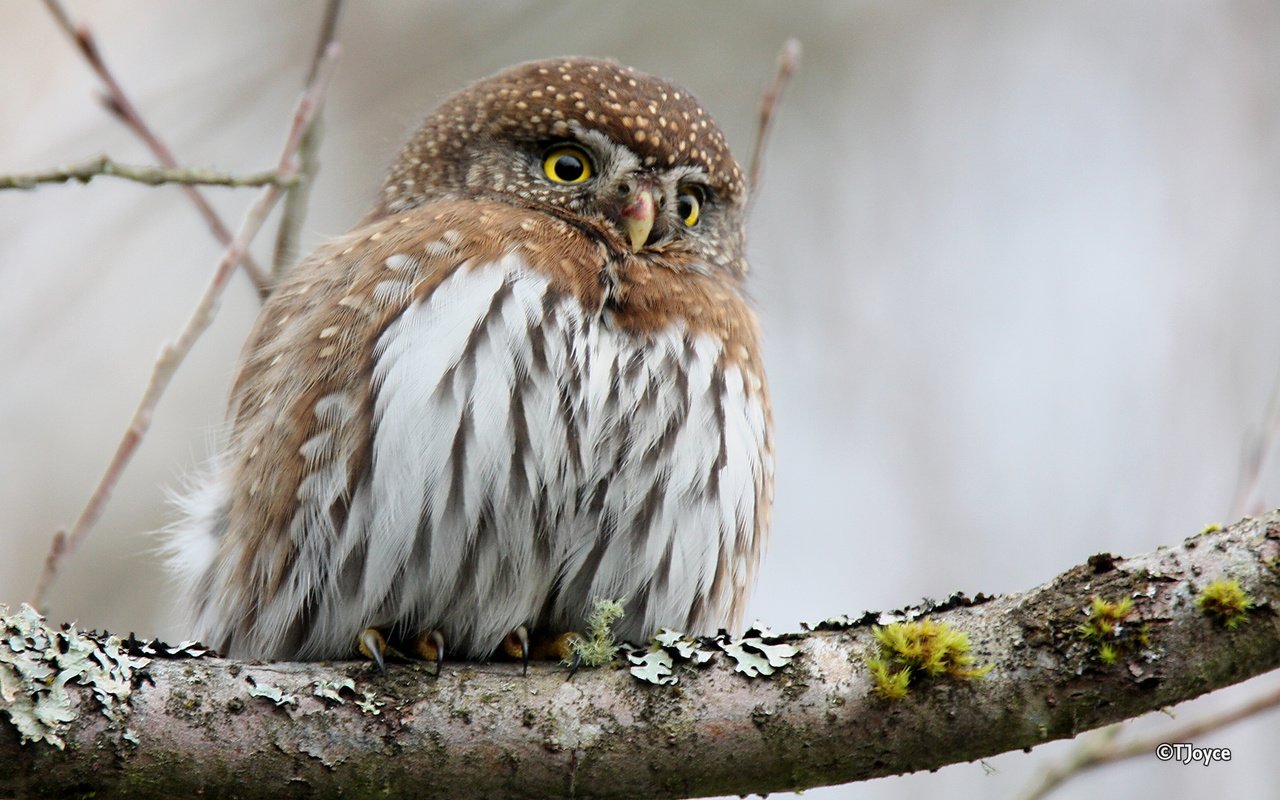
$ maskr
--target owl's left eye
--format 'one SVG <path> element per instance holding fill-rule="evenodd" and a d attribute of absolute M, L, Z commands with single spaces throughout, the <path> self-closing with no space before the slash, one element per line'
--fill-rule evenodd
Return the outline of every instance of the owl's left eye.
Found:
<path fill-rule="evenodd" d="M 543 165 L 544 175 L 553 182 L 564 184 L 578 184 L 584 182 L 592 176 L 591 160 L 585 151 L 573 145 L 561 145 L 553 148 L 544 156 Z"/>
<path fill-rule="evenodd" d="M 688 184 L 679 187 L 677 197 L 677 213 L 687 227 L 693 227 L 698 224 L 701 214 L 701 207 L 705 199 L 705 191 L 702 187 L 695 184 Z"/>

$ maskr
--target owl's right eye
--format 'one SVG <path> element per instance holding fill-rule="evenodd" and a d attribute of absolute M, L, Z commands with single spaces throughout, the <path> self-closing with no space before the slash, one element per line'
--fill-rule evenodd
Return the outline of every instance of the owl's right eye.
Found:
<path fill-rule="evenodd" d="M 571 145 L 559 145 L 548 151 L 543 160 L 543 168 L 545 176 L 554 183 L 569 184 L 581 184 L 592 176 L 591 160 L 582 148 Z"/>

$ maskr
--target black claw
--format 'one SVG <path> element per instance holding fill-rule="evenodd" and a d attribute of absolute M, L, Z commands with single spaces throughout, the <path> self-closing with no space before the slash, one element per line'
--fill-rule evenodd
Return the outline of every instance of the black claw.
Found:
<path fill-rule="evenodd" d="M 386 670 L 382 650 L 384 642 L 378 632 L 372 629 L 368 629 L 361 634 L 361 643 L 369 655 L 376 665 L 380 673 L 386 675 Z"/>
<path fill-rule="evenodd" d="M 436 677 L 440 677 L 445 653 L 444 639 L 442 633 L 438 630 L 434 630 L 430 632 L 429 636 L 436 650 L 436 657 L 435 661 L 436 669 Z"/>
<path fill-rule="evenodd" d="M 529 664 L 529 635 L 526 626 L 521 625 L 514 631 L 520 643 L 521 648 L 523 671 L 523 676 L 527 677 Z"/>

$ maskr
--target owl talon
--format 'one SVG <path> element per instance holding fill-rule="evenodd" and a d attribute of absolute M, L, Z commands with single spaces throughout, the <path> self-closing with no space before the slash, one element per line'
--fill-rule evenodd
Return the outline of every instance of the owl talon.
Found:
<path fill-rule="evenodd" d="M 384 654 L 389 647 L 383 634 L 375 628 L 370 627 L 365 629 L 358 638 L 358 649 L 361 654 L 375 662 L 380 673 L 386 674 Z"/>
<path fill-rule="evenodd" d="M 441 673 L 445 650 L 444 638 L 441 631 L 435 629 L 418 634 L 413 640 L 413 652 L 420 658 L 426 661 L 435 662 L 437 678 Z"/>
<path fill-rule="evenodd" d="M 580 633 L 573 631 L 567 631 L 542 644 L 546 655 L 542 657 L 558 660 L 569 667 L 571 676 L 583 664 L 581 650 L 574 646 L 575 642 L 583 641 L 583 637 Z"/>
<path fill-rule="evenodd" d="M 582 654 L 577 650 L 573 650 L 571 655 L 561 660 L 568 666 L 569 672 L 567 679 L 572 678 L 583 664 Z"/>
<path fill-rule="evenodd" d="M 530 645 L 528 629 L 525 625 L 520 625 L 505 638 L 503 644 L 503 649 L 506 654 L 513 659 L 521 659 L 523 666 L 523 675 L 527 676 L 530 656 Z"/>
<path fill-rule="evenodd" d="M 573 672 L 583 663 L 578 649 L 574 647 L 574 642 L 583 640 L 581 634 L 572 631 L 553 636 L 539 633 L 530 634 L 526 626 L 521 625 L 505 637 L 500 651 L 508 658 L 521 661 L 526 675 L 530 660 L 547 661 L 559 661 L 569 666 Z"/>

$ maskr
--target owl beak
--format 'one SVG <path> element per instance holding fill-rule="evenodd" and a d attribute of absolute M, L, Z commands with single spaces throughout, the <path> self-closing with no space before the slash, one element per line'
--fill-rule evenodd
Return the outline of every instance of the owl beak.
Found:
<path fill-rule="evenodd" d="M 652 190 L 645 188 L 637 192 L 631 202 L 622 208 L 621 213 L 622 226 L 631 246 L 632 252 L 638 252 L 645 244 L 653 227 L 656 214 L 656 204 Z"/>

